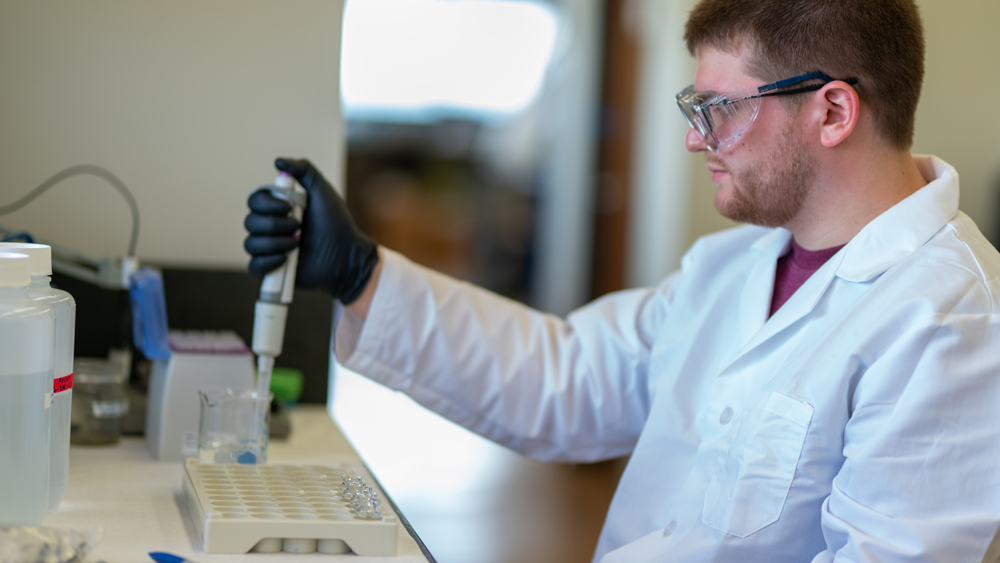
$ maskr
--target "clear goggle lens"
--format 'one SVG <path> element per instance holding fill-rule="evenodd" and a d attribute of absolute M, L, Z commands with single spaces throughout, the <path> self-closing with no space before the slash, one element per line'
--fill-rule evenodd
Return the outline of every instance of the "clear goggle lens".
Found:
<path fill-rule="evenodd" d="M 751 92 L 723 95 L 718 95 L 713 92 L 694 92 L 693 87 L 688 87 L 677 96 L 677 103 L 690 126 L 698 130 L 705 140 L 706 144 L 711 151 L 717 152 L 729 146 L 739 139 L 757 115 L 760 103 L 760 97 L 755 95 L 743 96 Z"/>

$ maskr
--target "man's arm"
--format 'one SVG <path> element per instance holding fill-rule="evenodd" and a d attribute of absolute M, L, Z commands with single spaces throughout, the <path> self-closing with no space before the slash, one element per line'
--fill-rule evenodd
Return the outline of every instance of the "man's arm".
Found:
<path fill-rule="evenodd" d="M 428 408 L 481 435 L 536 459 L 586 462 L 620 456 L 631 451 L 649 412 L 648 359 L 670 281 L 660 286 L 622 292 L 603 298 L 564 319 L 540 311 L 417 265 L 389 250 L 384 250 L 378 282 L 364 318 L 347 306 L 336 329 L 336 357 L 345 367 L 407 394 Z"/>

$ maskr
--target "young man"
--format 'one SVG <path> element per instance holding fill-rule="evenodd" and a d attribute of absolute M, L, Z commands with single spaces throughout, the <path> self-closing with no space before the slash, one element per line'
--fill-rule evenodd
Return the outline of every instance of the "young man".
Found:
<path fill-rule="evenodd" d="M 337 195 L 307 161 L 277 161 L 310 191 L 310 205 L 303 223 L 299 282 L 325 289 L 347 306 L 337 330 L 337 356 L 346 364 L 488 438 L 539 460 L 589 461 L 632 455 L 610 508 L 594 561 L 983 561 L 1000 523 L 1000 369 L 999 256 L 958 207 L 958 176 L 952 167 L 933 157 L 912 157 L 909 150 L 923 70 L 923 32 L 913 0 L 702 0 L 690 14 L 685 37 L 699 64 L 694 83 L 676 98 L 690 125 L 687 149 L 705 152 L 721 214 L 751 224 L 703 238 L 683 257 L 681 269 L 656 286 L 606 296 L 560 320 L 414 265 L 391 251 L 378 248 L 355 229 Z M 260 191 L 252 197 L 247 250 L 255 255 L 250 270 L 259 273 L 279 264 L 298 225 L 280 217 L 288 209 Z"/>

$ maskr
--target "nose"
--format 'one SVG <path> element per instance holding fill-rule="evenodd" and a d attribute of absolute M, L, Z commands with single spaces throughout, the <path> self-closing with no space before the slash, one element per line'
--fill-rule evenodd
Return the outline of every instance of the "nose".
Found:
<path fill-rule="evenodd" d="M 696 129 L 692 127 L 688 131 L 685 138 L 685 146 L 688 151 L 693 153 L 707 150 L 707 147 L 704 136 Z"/>

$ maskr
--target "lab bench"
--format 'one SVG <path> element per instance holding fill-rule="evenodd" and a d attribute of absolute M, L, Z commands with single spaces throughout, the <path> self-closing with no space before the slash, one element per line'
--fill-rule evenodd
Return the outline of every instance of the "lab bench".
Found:
<path fill-rule="evenodd" d="M 91 562 L 126 563 L 150 562 L 148 551 L 162 551 L 172 553 L 199 563 L 245 563 L 252 560 L 261 563 L 304 563 L 316 557 L 334 557 L 357 563 L 397 561 L 401 563 L 434 562 L 432 558 L 398 509 L 393 508 L 400 518 L 396 557 L 363 557 L 355 555 L 341 555 L 280 553 L 219 554 L 203 552 L 201 538 L 190 516 L 182 488 L 184 465 L 180 461 L 156 461 L 141 437 L 123 437 L 119 443 L 111 446 L 73 446 L 70 451 L 69 484 L 65 498 L 59 509 L 45 517 L 44 525 L 85 531 L 103 527 L 103 537 L 86 560 Z M 290 412 L 292 432 L 286 441 L 271 441 L 268 452 L 268 464 L 321 465 L 351 464 L 363 469 L 363 462 L 322 405 L 301 405 Z"/>

